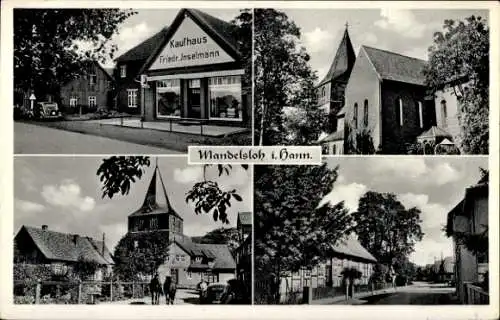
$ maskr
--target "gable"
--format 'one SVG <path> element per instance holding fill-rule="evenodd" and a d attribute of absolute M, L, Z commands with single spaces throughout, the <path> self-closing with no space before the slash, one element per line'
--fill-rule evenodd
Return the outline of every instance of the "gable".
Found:
<path fill-rule="evenodd" d="M 189 15 L 185 15 L 182 21 L 171 37 L 167 40 L 164 46 L 154 60 L 148 70 L 157 70 L 206 65 L 235 62 L 235 59 L 228 53 L 192 19 Z"/>

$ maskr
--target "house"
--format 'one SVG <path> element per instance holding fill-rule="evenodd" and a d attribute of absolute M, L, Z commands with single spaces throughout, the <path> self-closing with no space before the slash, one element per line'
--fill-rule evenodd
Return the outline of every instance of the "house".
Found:
<path fill-rule="evenodd" d="M 329 117 L 331 132 L 335 132 L 338 128 L 336 118 L 337 113 L 339 112 L 344 105 L 345 99 L 345 89 L 347 84 L 356 59 L 353 47 L 349 35 L 348 31 L 346 26 L 343 36 L 327 73 L 321 81 L 316 86 L 318 102 L 318 108 L 324 110 Z"/>
<path fill-rule="evenodd" d="M 435 124 L 433 100 L 426 100 L 426 91 L 425 78 L 422 72 L 427 61 L 409 57 L 392 52 L 362 45 L 346 88 L 345 121 L 348 144 L 356 143 L 356 135 L 360 133 L 370 136 L 374 150 L 379 150 L 383 153 L 406 153 L 406 144 L 416 143 L 417 136 Z"/>
<path fill-rule="evenodd" d="M 121 105 L 124 105 L 126 92 L 127 109 L 143 116 L 146 121 L 159 121 L 163 120 L 176 121 L 185 124 L 201 122 L 225 126 L 248 126 L 251 122 L 251 84 L 243 84 L 246 62 L 238 48 L 238 42 L 252 40 L 234 38 L 235 26 L 227 22 L 195 9 L 181 9 L 169 27 L 164 28 L 151 38 L 135 47 L 117 59 Z M 144 88 L 139 85 L 142 80 Z"/>
<path fill-rule="evenodd" d="M 49 230 L 47 225 L 44 225 L 40 228 L 32 227 L 23 225 L 14 238 L 14 243 L 16 248 L 14 256 L 14 262 L 20 264 L 39 264 L 50 265 L 54 274 L 65 274 L 72 269 L 77 262 L 82 259 L 95 262 L 100 266 L 91 278 L 94 280 L 102 280 L 105 275 L 110 274 L 114 263 L 112 255 L 103 241 L 96 240 L 90 237 L 75 234 L 65 233 Z"/>
<path fill-rule="evenodd" d="M 456 287 L 458 298 L 463 303 L 472 303 L 468 294 L 468 290 L 477 290 L 477 284 L 489 279 L 485 278 L 488 271 L 488 255 L 487 244 L 477 245 L 471 248 L 466 239 L 471 236 L 476 238 L 474 242 L 479 243 L 487 241 L 488 225 L 488 183 L 481 182 L 466 189 L 464 198 L 448 213 L 446 230 L 446 234 L 453 238 L 455 266 L 454 274 L 456 281 Z"/>
<path fill-rule="evenodd" d="M 223 282 L 235 278 L 236 264 L 227 244 L 201 244 L 193 242 L 191 238 L 183 233 L 183 219 L 176 211 L 169 200 L 164 182 L 158 167 L 156 166 L 143 202 L 139 209 L 130 214 L 128 218 L 128 231 L 134 238 L 135 245 L 140 246 L 141 238 L 153 232 L 160 232 L 168 245 L 168 254 L 164 263 L 159 266 L 158 270 L 160 281 L 164 281 L 166 275 L 171 275 L 179 287 L 188 287 L 193 288 L 203 279 L 212 282 Z"/>
<path fill-rule="evenodd" d="M 247 288 L 252 288 L 252 272 L 251 268 L 252 262 L 252 212 L 239 212 L 237 220 L 237 228 L 239 235 L 239 240 L 240 246 L 235 250 L 236 270 L 237 278 L 245 283 Z"/>
<path fill-rule="evenodd" d="M 110 73 L 111 71 L 104 68 L 96 61 L 92 61 L 85 64 L 86 71 L 79 77 L 63 85 L 60 90 L 61 105 L 66 112 L 79 112 L 80 107 L 83 107 L 87 111 L 95 111 L 98 109 L 110 109 L 113 105 L 113 98 L 112 94 L 113 84 L 113 79 Z"/>
<path fill-rule="evenodd" d="M 363 285 L 367 285 L 370 278 L 373 272 L 374 267 L 377 262 L 376 258 L 363 247 L 355 235 L 351 234 L 340 241 L 332 247 L 332 256 L 310 270 L 303 268 L 295 272 L 289 272 L 287 276 L 281 278 L 280 289 L 280 293 L 301 291 L 303 286 L 307 284 L 313 288 L 320 287 L 342 287 L 343 278 L 342 271 L 346 268 L 354 268 L 361 272 L 362 275 L 357 284 Z M 285 298 L 285 294 L 281 294 L 281 298 Z"/>

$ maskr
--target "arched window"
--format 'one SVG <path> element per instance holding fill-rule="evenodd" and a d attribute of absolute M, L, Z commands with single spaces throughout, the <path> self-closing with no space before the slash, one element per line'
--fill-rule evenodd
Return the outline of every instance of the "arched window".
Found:
<path fill-rule="evenodd" d="M 357 129 L 358 127 L 358 104 L 356 103 L 354 103 L 354 113 L 353 117 L 354 127 L 355 128 Z"/>
<path fill-rule="evenodd" d="M 443 99 L 441 102 L 441 126 L 444 128 L 448 127 L 447 126 L 447 109 L 446 100 Z"/>
<path fill-rule="evenodd" d="M 423 128 L 423 106 L 421 101 L 417 101 L 418 114 L 419 118 L 419 124 L 420 128 Z"/>
<path fill-rule="evenodd" d="M 365 127 L 368 126 L 368 101 L 366 98 L 364 101 L 364 120 L 363 122 Z"/>
<path fill-rule="evenodd" d="M 398 101 L 399 118 L 399 122 L 400 126 L 403 126 L 404 119 L 403 112 L 403 102 L 401 98 L 399 98 Z"/>

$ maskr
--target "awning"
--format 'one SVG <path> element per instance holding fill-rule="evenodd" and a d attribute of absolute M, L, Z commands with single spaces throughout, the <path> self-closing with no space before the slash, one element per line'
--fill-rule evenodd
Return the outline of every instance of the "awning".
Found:
<path fill-rule="evenodd" d="M 226 76 L 243 75 L 246 71 L 243 69 L 239 69 L 235 70 L 224 70 L 220 71 L 200 72 L 196 73 L 174 74 L 165 75 L 149 76 L 147 77 L 147 81 L 169 80 L 170 79 L 194 79 L 212 77 Z"/>

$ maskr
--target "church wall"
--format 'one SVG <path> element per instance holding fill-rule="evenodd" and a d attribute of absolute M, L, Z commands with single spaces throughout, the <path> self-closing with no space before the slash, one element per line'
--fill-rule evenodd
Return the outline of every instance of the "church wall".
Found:
<path fill-rule="evenodd" d="M 454 137 L 458 136 L 460 132 L 460 127 L 458 117 L 459 110 L 457 97 L 454 93 L 453 87 L 448 87 L 441 90 L 438 90 L 435 94 L 434 103 L 435 107 L 436 121 L 437 125 L 448 132 Z M 444 117 L 444 113 L 442 109 L 442 103 L 443 99 L 446 103 L 446 117 Z"/>
<path fill-rule="evenodd" d="M 366 129 L 369 130 L 373 140 L 375 150 L 380 143 L 380 84 L 378 76 L 363 50 L 361 50 L 357 58 L 350 76 L 346 89 L 345 97 L 346 113 L 345 119 L 346 123 L 352 130 L 351 135 L 355 135 L 354 112 L 354 104 L 357 103 L 358 107 L 358 114 L 357 118 L 358 130 Z M 365 129 L 363 122 L 364 110 L 364 99 L 368 100 L 368 125 Z"/>

